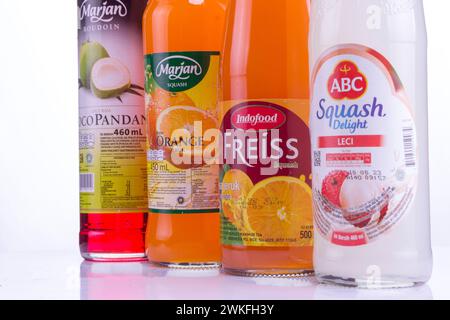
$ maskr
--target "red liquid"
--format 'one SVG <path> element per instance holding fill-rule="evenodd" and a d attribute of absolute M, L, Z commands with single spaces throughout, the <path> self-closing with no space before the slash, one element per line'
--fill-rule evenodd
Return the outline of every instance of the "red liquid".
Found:
<path fill-rule="evenodd" d="M 81 254 L 85 259 L 93 261 L 138 261 L 145 260 L 145 233 L 146 229 L 147 213 L 128 213 L 126 214 L 81 214 L 80 217 L 81 222 L 80 243 Z"/>

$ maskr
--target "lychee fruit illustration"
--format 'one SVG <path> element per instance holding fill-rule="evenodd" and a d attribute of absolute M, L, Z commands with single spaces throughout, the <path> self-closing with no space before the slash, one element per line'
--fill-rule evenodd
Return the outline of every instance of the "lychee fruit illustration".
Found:
<path fill-rule="evenodd" d="M 341 208 L 340 196 L 342 185 L 349 175 L 349 173 L 345 171 L 333 171 L 323 180 L 322 187 L 322 195 L 332 204 L 337 207 Z"/>
<path fill-rule="evenodd" d="M 322 189 L 322 195 L 327 200 L 329 205 L 336 207 L 342 210 L 342 215 L 349 223 L 358 228 L 364 228 L 372 221 L 373 212 L 349 213 L 350 209 L 360 207 L 372 200 L 380 196 L 382 192 L 381 186 L 373 182 L 366 182 L 362 185 L 360 181 L 356 181 L 348 178 L 350 174 L 345 171 L 333 171 L 323 180 Z M 379 212 L 378 225 L 384 219 L 388 212 L 388 205 L 385 205 Z M 325 209 L 331 212 L 332 208 L 327 208 Z"/>

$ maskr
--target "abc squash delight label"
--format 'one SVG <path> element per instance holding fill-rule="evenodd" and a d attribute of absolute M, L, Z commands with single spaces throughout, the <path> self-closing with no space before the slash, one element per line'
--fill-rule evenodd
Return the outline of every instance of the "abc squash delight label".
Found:
<path fill-rule="evenodd" d="M 415 196 L 417 183 L 417 141 L 415 120 L 406 94 L 401 81 L 394 69 L 387 59 L 374 50 L 358 45 L 349 45 L 333 48 L 324 54 L 315 67 L 313 75 L 314 80 L 311 116 L 312 146 L 313 150 L 315 221 L 318 232 L 331 243 L 340 246 L 364 246 L 384 236 L 397 225 L 407 211 Z"/>

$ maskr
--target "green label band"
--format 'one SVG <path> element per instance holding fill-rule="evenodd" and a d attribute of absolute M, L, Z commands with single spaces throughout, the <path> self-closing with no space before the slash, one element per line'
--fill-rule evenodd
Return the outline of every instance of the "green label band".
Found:
<path fill-rule="evenodd" d="M 159 87 L 170 92 L 181 92 L 191 89 L 200 83 L 204 78 L 208 72 L 210 64 L 211 56 L 215 55 L 216 56 L 220 55 L 220 52 L 171 52 L 169 53 L 161 53 L 151 54 L 146 56 L 147 75 L 151 74 L 151 77 L 147 77 L 147 80 L 153 79 Z M 152 84 L 147 84 L 147 88 L 153 88 Z"/>

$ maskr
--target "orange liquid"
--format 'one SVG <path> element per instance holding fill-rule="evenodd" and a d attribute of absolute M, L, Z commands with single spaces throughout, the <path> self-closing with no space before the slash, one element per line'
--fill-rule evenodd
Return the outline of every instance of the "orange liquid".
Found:
<path fill-rule="evenodd" d="M 308 7 L 309 0 L 279 0 L 275 1 L 257 0 L 232 0 L 229 6 L 226 38 L 224 51 L 223 70 L 223 100 L 278 99 L 309 99 L 308 29 L 309 18 Z M 304 247 L 266 247 L 232 246 L 223 246 L 223 267 L 230 272 L 260 272 L 272 274 L 292 273 L 312 270 L 312 246 Z"/>
<path fill-rule="evenodd" d="M 144 46 L 145 54 L 186 51 L 222 51 L 223 42 L 226 0 L 206 0 L 202 1 L 188 0 L 151 0 L 144 15 L 143 25 L 144 33 Z M 176 215 L 151 213 L 149 217 L 146 236 L 146 250 L 150 261 L 154 262 L 174 264 L 187 263 L 219 263 L 221 259 L 220 236 L 220 215 L 215 213 Z"/>

